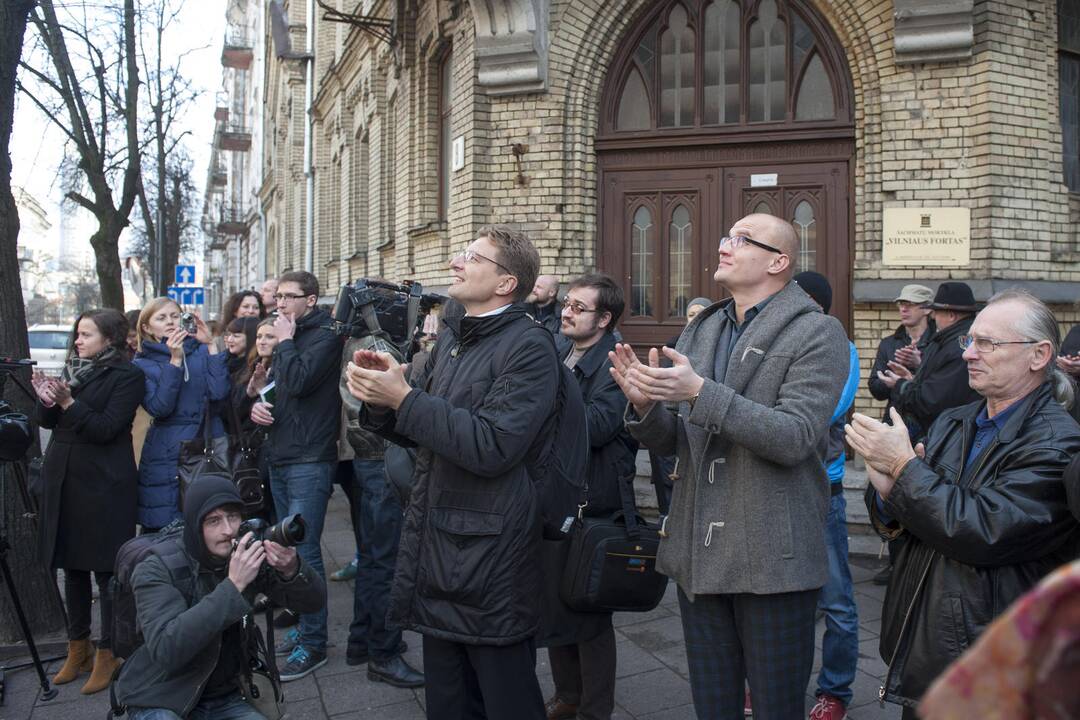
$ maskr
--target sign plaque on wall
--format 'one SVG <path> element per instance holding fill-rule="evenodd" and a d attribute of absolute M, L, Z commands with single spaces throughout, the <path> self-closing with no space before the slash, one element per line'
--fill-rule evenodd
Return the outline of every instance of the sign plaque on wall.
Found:
<path fill-rule="evenodd" d="M 965 267 L 970 263 L 970 208 L 953 208 L 933 207 L 929 208 L 888 208 L 884 209 L 882 240 L 882 263 L 886 266 Z"/>

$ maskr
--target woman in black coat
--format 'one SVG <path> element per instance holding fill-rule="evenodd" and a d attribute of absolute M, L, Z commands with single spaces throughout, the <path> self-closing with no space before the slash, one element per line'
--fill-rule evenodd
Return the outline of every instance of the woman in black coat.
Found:
<path fill-rule="evenodd" d="M 83 671 L 94 670 L 82 690 L 85 695 L 105 689 L 118 663 L 111 654 L 109 628 L 111 601 L 108 590 L 118 547 L 135 535 L 138 475 L 134 459 L 131 426 L 144 391 L 144 374 L 126 358 L 127 319 L 116 310 L 106 309 L 84 312 L 75 323 L 67 364 L 59 380 L 35 373 L 33 384 L 38 397 L 37 412 L 40 426 L 53 430 L 42 468 L 39 538 L 39 557 L 51 567 L 64 569 L 69 645 L 67 660 L 53 681 L 58 684 L 71 682 Z M 96 656 L 90 640 L 93 571 L 99 592 L 102 628 Z"/>

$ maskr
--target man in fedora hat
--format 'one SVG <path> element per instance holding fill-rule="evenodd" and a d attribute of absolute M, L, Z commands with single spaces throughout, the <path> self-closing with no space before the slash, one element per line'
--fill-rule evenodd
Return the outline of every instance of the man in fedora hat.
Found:
<path fill-rule="evenodd" d="M 978 308 L 971 289 L 965 282 L 948 281 L 939 286 L 930 307 L 937 330 L 923 352 L 918 370 L 914 372 L 900 362 L 890 360 L 885 371 L 877 373 L 877 377 L 890 390 L 889 403 L 898 409 L 907 424 L 913 440 L 920 440 L 938 415 L 948 409 L 976 401 L 980 396 L 968 386 L 967 370 L 958 338 L 968 333 Z"/>

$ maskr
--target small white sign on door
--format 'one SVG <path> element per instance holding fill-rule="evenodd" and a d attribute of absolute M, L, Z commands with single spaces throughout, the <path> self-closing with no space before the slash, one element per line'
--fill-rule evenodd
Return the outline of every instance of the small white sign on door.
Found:
<path fill-rule="evenodd" d="M 452 148 L 452 160 L 451 167 L 454 172 L 460 170 L 464 167 L 465 161 L 465 142 L 463 136 L 459 136 L 453 139 Z"/>
<path fill-rule="evenodd" d="M 774 187 L 778 185 L 778 173 L 760 173 L 760 174 L 751 174 L 751 187 Z"/>

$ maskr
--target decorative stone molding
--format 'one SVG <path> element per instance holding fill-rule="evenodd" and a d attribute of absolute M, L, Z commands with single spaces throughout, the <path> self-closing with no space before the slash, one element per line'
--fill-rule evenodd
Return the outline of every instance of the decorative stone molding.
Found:
<path fill-rule="evenodd" d="M 941 62 L 970 58 L 974 41 L 973 14 L 974 0 L 894 0 L 895 42 L 895 60 L 897 64 Z"/>
<path fill-rule="evenodd" d="M 475 51 L 478 68 L 478 84 L 489 95 L 499 96 L 546 91 L 548 70 L 548 17 L 550 13 L 550 0 L 473 0 L 472 7 L 476 30 Z"/>

